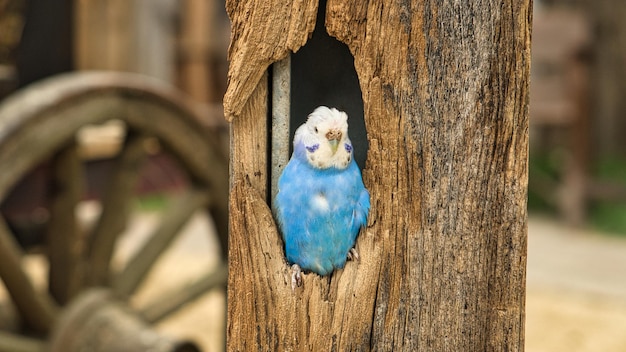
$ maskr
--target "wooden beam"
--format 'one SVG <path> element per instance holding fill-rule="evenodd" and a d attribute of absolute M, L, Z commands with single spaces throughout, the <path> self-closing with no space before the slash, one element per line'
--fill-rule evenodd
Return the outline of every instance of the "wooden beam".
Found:
<path fill-rule="evenodd" d="M 524 310 L 527 218 L 526 205 L 528 170 L 528 83 L 530 60 L 531 1 L 495 1 L 452 3 L 425 0 L 389 3 L 330 0 L 325 7 L 327 32 L 349 46 L 362 89 L 369 148 L 364 178 L 373 202 L 367 226 L 356 242 L 362 259 L 326 277 L 305 273 L 303 287 L 291 291 L 289 267 L 285 261 L 282 242 L 268 206 L 265 173 L 266 144 L 262 140 L 266 117 L 262 106 L 267 100 L 265 79 L 255 80 L 251 71 L 266 69 L 264 57 L 254 59 L 244 56 L 255 48 L 271 47 L 281 39 L 301 36 L 299 27 L 275 37 L 274 28 L 287 28 L 292 18 L 281 13 L 303 13 L 303 2 L 283 0 L 279 11 L 264 13 L 272 1 L 229 2 L 229 14 L 234 24 L 231 71 L 227 113 L 233 120 L 231 174 L 228 315 L 227 345 L 230 351 L 261 349 L 277 351 L 415 351 L 521 351 L 524 347 Z M 262 23 L 250 20 L 261 14 L 265 16 Z M 277 49 L 273 58 L 279 60 L 283 53 Z M 261 38 L 250 34 L 257 31 L 267 36 Z"/>

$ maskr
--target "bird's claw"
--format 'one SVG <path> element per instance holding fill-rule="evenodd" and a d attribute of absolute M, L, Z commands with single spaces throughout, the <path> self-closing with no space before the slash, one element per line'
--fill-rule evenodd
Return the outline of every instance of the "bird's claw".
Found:
<path fill-rule="evenodd" d="M 347 256 L 348 260 L 354 261 L 358 261 L 360 257 L 359 256 L 358 251 L 357 253 L 356 248 L 351 248 L 348 253 Z"/>
<path fill-rule="evenodd" d="M 296 287 L 298 287 L 302 286 L 302 278 L 301 274 L 302 270 L 298 264 L 294 264 L 291 266 L 292 272 L 291 283 L 292 291 L 295 291 Z"/>

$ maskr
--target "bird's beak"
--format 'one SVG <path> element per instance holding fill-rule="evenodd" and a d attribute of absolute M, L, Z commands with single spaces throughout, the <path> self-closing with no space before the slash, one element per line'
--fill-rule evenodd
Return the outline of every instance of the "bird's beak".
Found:
<path fill-rule="evenodd" d="M 332 152 L 333 156 L 336 152 L 338 148 L 338 140 L 329 140 L 329 143 L 331 147 Z"/>
<path fill-rule="evenodd" d="M 339 142 L 340 141 L 342 136 L 342 132 L 338 130 L 330 130 L 325 135 L 331 147 L 334 156 L 338 148 Z"/>

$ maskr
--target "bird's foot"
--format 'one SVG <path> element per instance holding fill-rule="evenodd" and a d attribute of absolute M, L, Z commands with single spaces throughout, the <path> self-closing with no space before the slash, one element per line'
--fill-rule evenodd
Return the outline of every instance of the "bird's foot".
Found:
<path fill-rule="evenodd" d="M 359 256 L 358 251 L 357 253 L 356 248 L 351 248 L 348 253 L 347 256 L 348 260 L 354 261 L 358 261 L 360 257 Z"/>
<path fill-rule="evenodd" d="M 302 277 L 301 275 L 302 271 L 299 265 L 294 263 L 291 267 L 292 271 L 291 283 L 292 291 L 295 291 L 296 287 L 302 286 Z"/>

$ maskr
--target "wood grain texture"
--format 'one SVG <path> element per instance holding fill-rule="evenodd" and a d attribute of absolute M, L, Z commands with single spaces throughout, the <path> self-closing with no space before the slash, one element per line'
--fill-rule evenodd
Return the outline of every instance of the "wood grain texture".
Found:
<path fill-rule="evenodd" d="M 366 182 L 370 191 L 382 199 L 369 219 L 376 224 L 378 245 L 385 248 L 381 262 L 383 275 L 378 279 L 372 346 L 376 350 L 404 349 L 451 350 L 518 350 L 523 348 L 523 322 L 526 246 L 526 208 L 528 125 L 527 117 L 531 6 L 530 2 L 492 1 L 455 3 L 430 1 L 389 5 L 370 1 L 368 7 L 337 0 L 328 0 L 327 25 L 329 33 L 348 44 L 354 55 L 363 93 L 370 144 Z"/>
<path fill-rule="evenodd" d="M 370 146 L 364 178 L 373 201 L 367 227 L 356 242 L 362 259 L 324 279 L 314 274 L 305 274 L 304 287 L 291 292 L 282 244 L 266 203 L 266 189 L 247 180 L 252 170 L 232 175 L 228 343 L 228 351 L 523 351 L 524 342 L 524 310 L 527 220 L 526 205 L 528 165 L 528 88 L 532 2 L 502 1 L 453 2 L 416 0 L 401 2 L 328 0 L 326 27 L 331 35 L 346 43 L 353 54 L 363 94 L 365 118 Z M 250 143 L 258 132 L 233 133 L 235 152 L 230 155 L 237 164 L 248 162 L 251 154 L 263 152 Z M 260 111 L 235 118 L 232 126 L 255 123 L 237 121 L 246 118 L 266 118 Z"/>
<path fill-rule="evenodd" d="M 230 167 L 230 184 L 244 180 L 266 198 L 268 190 L 268 157 L 267 153 L 268 133 L 268 98 L 268 77 L 265 73 L 262 80 L 257 85 L 255 90 L 246 104 L 240 117 L 232 122 L 231 127 L 230 148 L 231 152 Z"/>
<path fill-rule="evenodd" d="M 228 86 L 224 98 L 224 112 L 226 119 L 230 121 L 236 116 L 241 115 L 244 107 L 269 65 L 287 56 L 290 51 L 294 52 L 304 45 L 315 27 L 315 22 L 318 4 L 318 0 L 252 0 L 246 1 L 228 0 L 225 5 L 231 21 L 231 42 L 229 50 L 229 59 Z"/>

